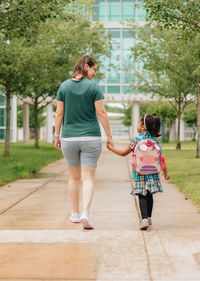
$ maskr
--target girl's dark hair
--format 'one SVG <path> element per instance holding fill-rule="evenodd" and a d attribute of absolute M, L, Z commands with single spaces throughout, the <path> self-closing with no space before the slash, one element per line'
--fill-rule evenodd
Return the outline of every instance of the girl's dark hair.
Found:
<path fill-rule="evenodd" d="M 148 115 L 145 115 L 141 116 L 140 120 L 142 125 L 144 125 L 146 129 L 150 134 L 150 135 L 154 137 L 158 137 L 161 136 L 160 133 L 161 121 L 159 117 L 157 116 Z"/>
<path fill-rule="evenodd" d="M 84 77 L 82 78 L 87 78 L 88 74 L 88 72 L 89 71 L 85 70 L 85 64 L 88 64 L 90 68 L 91 67 L 95 65 L 97 65 L 97 63 L 95 59 L 88 56 L 84 56 L 80 58 L 77 62 L 74 67 L 74 72 L 73 70 L 72 78 L 75 78 L 76 76 L 81 74 Z"/>

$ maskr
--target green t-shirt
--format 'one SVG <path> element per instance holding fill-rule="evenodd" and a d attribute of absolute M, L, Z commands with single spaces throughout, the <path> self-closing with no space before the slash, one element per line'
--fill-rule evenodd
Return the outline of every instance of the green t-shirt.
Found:
<path fill-rule="evenodd" d="M 65 81 L 60 85 L 57 95 L 57 100 L 64 102 L 64 117 L 62 131 L 62 138 L 78 137 L 85 136 L 101 136 L 101 134 L 96 114 L 94 103 L 96 101 L 104 98 L 100 88 L 96 83 L 91 80 L 84 78 L 86 79 L 76 80 L 69 79 Z"/>

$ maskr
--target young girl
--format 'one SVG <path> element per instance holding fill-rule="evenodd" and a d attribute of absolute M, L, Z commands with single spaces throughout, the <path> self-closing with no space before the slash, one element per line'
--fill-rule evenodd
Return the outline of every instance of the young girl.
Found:
<path fill-rule="evenodd" d="M 147 229 L 149 225 L 152 225 L 151 217 L 153 205 L 153 194 L 157 192 L 163 192 L 158 173 L 154 174 L 143 175 L 138 173 L 133 170 L 132 176 L 135 181 L 135 186 L 131 193 L 133 195 L 139 195 L 139 203 L 142 219 L 140 227 L 141 230 Z M 151 115 L 142 115 L 138 121 L 137 130 L 140 135 L 138 137 L 132 138 L 128 146 L 123 150 L 118 149 L 110 144 L 107 145 L 107 148 L 113 152 L 121 156 L 125 156 L 134 151 L 135 146 L 140 140 L 147 139 L 153 140 L 159 143 L 155 137 L 161 136 L 159 135 L 160 130 L 161 122 L 159 117 L 155 117 Z M 165 180 L 169 180 L 170 178 L 169 174 L 168 174 L 166 165 L 165 164 L 163 169 L 164 173 Z"/>

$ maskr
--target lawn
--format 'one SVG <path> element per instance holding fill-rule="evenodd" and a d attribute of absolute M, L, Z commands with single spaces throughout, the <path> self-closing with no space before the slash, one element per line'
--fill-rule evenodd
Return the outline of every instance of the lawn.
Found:
<path fill-rule="evenodd" d="M 185 193 L 186 197 L 190 198 L 194 204 L 196 204 L 200 209 L 200 158 L 195 158 L 196 154 L 196 150 L 167 150 L 169 149 L 163 150 L 164 155 L 165 154 L 168 170 L 171 176 L 171 178 L 170 182 L 175 184 L 179 189 L 181 191 Z"/>
<path fill-rule="evenodd" d="M 196 149 L 197 144 L 196 141 L 184 141 L 182 142 L 181 143 L 181 148 L 184 149 L 184 148 L 189 149 Z M 167 142 L 169 143 L 163 142 L 163 143 L 161 142 L 162 147 L 175 148 L 176 148 L 176 142 Z"/>
<path fill-rule="evenodd" d="M 13 181 L 18 178 L 23 178 L 36 176 L 38 171 L 43 167 L 52 162 L 58 159 L 62 158 L 62 153 L 54 148 L 53 144 L 41 143 L 40 145 L 40 149 L 35 149 L 32 144 L 25 144 L 21 142 L 15 144 L 11 143 L 10 148 L 10 157 L 3 157 L 4 144 L 0 142 L 0 168 L 1 166 L 0 175 L 0 186 L 5 184 L 7 182 Z"/>

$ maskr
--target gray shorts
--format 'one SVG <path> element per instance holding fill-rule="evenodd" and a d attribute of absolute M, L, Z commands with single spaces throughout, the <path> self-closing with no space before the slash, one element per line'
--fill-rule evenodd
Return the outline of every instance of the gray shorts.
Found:
<path fill-rule="evenodd" d="M 76 141 L 69 141 L 61 140 L 61 146 L 62 152 L 67 163 L 68 167 L 86 166 L 89 167 L 97 167 L 97 161 L 101 153 L 102 147 L 101 139 L 97 139 L 99 140 Z"/>

